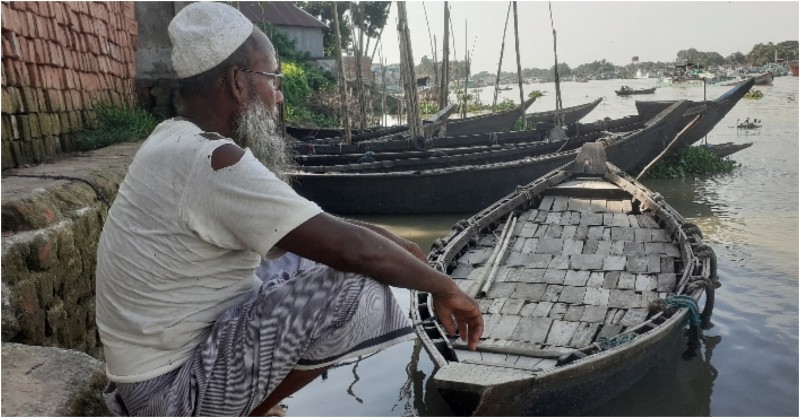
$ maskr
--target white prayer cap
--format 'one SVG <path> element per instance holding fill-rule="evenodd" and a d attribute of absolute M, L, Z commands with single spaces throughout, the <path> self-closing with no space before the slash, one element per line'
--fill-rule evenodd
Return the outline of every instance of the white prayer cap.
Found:
<path fill-rule="evenodd" d="M 230 56 L 253 32 L 254 24 L 238 10 L 228 5 L 215 2 L 201 2 L 190 4 L 178 12 L 168 26 L 168 32 L 173 47 L 172 52 L 172 58 L 173 66 L 179 78 L 187 78 L 200 74 L 217 66 Z"/>

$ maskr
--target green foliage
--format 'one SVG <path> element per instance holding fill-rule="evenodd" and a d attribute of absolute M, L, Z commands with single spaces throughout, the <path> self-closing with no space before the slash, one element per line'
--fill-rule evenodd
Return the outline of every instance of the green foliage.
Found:
<path fill-rule="evenodd" d="M 284 104 L 284 114 L 287 124 L 298 126 L 310 126 L 330 128 L 334 128 L 340 126 L 338 119 L 326 115 L 315 113 L 305 107 L 299 106 L 295 106 L 288 104 Z"/>
<path fill-rule="evenodd" d="M 531 91 L 528 95 L 528 98 L 536 98 L 544 96 L 544 93 L 539 90 L 533 90 L 535 91 Z"/>
<path fill-rule="evenodd" d="M 762 98 L 763 94 L 761 90 L 755 89 L 751 89 L 742 97 L 745 99 L 754 100 L 758 100 Z"/>
<path fill-rule="evenodd" d="M 127 106 L 117 106 L 102 102 L 96 102 L 93 106 L 93 110 L 98 129 L 85 130 L 78 133 L 77 138 L 79 148 L 84 151 L 97 149 L 120 142 L 141 140 L 146 138 L 159 122 L 154 115 L 140 108 Z"/>
<path fill-rule="evenodd" d="M 689 176 L 693 176 L 724 173 L 728 173 L 740 166 L 735 161 L 721 158 L 703 146 L 694 146 L 669 155 L 657 163 L 646 175 L 647 178 L 684 178 Z"/>
<path fill-rule="evenodd" d="M 753 65 L 764 65 L 775 61 L 775 57 L 787 60 L 798 60 L 798 41 L 785 41 L 777 44 L 770 42 L 766 44 L 756 44 L 747 56 L 747 62 Z"/>

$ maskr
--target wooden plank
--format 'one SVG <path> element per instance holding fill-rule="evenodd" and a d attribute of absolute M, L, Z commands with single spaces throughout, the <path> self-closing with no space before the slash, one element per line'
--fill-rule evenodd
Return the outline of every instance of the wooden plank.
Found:
<path fill-rule="evenodd" d="M 588 212 L 590 211 L 587 210 L 580 211 L 581 220 L 580 221 L 580 225 L 587 226 L 596 226 L 603 225 L 603 213 Z M 571 208 L 570 210 L 576 210 Z"/>
<path fill-rule="evenodd" d="M 609 272 L 605 272 L 604 275 L 602 287 L 608 289 L 614 289 L 618 288 L 618 283 L 620 278 L 621 272 L 619 271 L 611 271 Z"/>
<path fill-rule="evenodd" d="M 549 226 L 545 235 L 546 238 L 553 238 L 560 239 L 562 234 L 563 228 L 564 227 L 561 225 L 554 224 Z"/>
<path fill-rule="evenodd" d="M 537 224 L 530 222 L 526 222 L 528 223 L 523 224 L 521 229 L 519 233 L 519 236 L 527 238 L 533 238 L 538 226 Z"/>
<path fill-rule="evenodd" d="M 481 352 L 482 360 L 482 364 L 492 365 L 505 366 L 509 364 L 507 360 L 508 356 L 507 354 L 494 353 L 488 352 Z"/>
<path fill-rule="evenodd" d="M 601 324 L 593 323 L 582 322 L 579 323 L 575 333 L 569 345 L 573 347 L 579 348 L 587 346 L 591 344 L 595 335 L 596 335 Z"/>
<path fill-rule="evenodd" d="M 676 271 L 675 268 L 675 259 L 674 259 L 670 257 L 660 257 L 661 263 L 661 268 L 660 268 L 662 273 L 673 273 Z"/>
<path fill-rule="evenodd" d="M 637 219 L 635 215 L 626 215 L 628 218 L 628 222 L 630 225 L 630 226 L 635 228 L 639 228 L 639 224 Z M 630 212 L 628 211 L 624 212 L 626 213 Z"/>
<path fill-rule="evenodd" d="M 521 318 L 513 334 L 511 339 L 519 341 L 525 341 L 535 343 L 540 343 L 544 342 L 553 320 L 548 318 Z"/>
<path fill-rule="evenodd" d="M 563 303 L 555 303 L 547 316 L 555 320 L 562 320 L 567 311 L 568 305 Z"/>
<path fill-rule="evenodd" d="M 529 283 L 521 283 L 518 284 L 514 294 L 515 298 L 523 299 L 528 301 L 537 302 L 541 301 L 547 287 L 547 285 L 542 283 L 537 283 L 533 284 Z"/>
<path fill-rule="evenodd" d="M 567 270 L 555 269 L 546 269 L 543 279 L 544 283 L 556 285 L 563 285 L 566 275 Z"/>
<path fill-rule="evenodd" d="M 573 225 L 580 225 L 581 219 L 581 213 L 576 211 L 570 211 L 571 215 L 570 224 Z"/>
<path fill-rule="evenodd" d="M 558 346 L 568 346 L 578 327 L 578 323 L 558 320 L 555 320 L 552 324 L 544 344 Z"/>
<path fill-rule="evenodd" d="M 677 279 L 676 274 L 672 273 L 659 273 L 657 281 L 657 288 L 658 292 L 672 292 L 675 290 Z"/>
<path fill-rule="evenodd" d="M 588 305 L 603 306 L 608 306 L 609 294 L 610 290 L 602 288 L 586 288 L 586 294 L 584 300 L 584 304 Z"/>
<path fill-rule="evenodd" d="M 561 218 L 562 214 L 562 212 L 549 212 L 546 218 L 544 223 L 547 224 L 558 224 Z"/>
<path fill-rule="evenodd" d="M 561 217 L 558 223 L 559 225 L 564 226 L 570 225 L 572 215 L 572 211 L 564 211 L 562 212 L 561 213 Z"/>
<path fill-rule="evenodd" d="M 612 213 L 603 213 L 603 225 L 609 227 L 614 225 L 614 214 Z"/>
<path fill-rule="evenodd" d="M 642 243 L 651 242 L 652 238 L 651 229 L 646 228 L 642 228 L 636 227 L 634 230 L 634 241 Z"/>
<path fill-rule="evenodd" d="M 553 302 L 553 303 L 557 302 L 564 286 L 556 284 L 551 284 L 553 285 L 548 285 L 543 296 L 542 297 L 542 301 L 549 302 Z"/>
<path fill-rule="evenodd" d="M 672 241 L 672 240 L 664 229 L 651 229 L 651 241 L 654 242 L 659 242 L 668 243 Z"/>
<path fill-rule="evenodd" d="M 538 303 L 536 308 L 532 315 L 535 317 L 547 317 L 549 313 L 549 312 L 553 306 L 553 303 L 548 301 L 543 301 Z"/>
<path fill-rule="evenodd" d="M 536 249 L 536 253 L 541 254 L 561 254 L 563 247 L 563 241 L 559 239 L 555 238 L 540 238 Z"/>
<path fill-rule="evenodd" d="M 471 265 L 466 263 L 459 262 L 455 269 L 448 274 L 454 279 L 466 279 L 475 268 Z"/>
<path fill-rule="evenodd" d="M 492 299 L 493 303 L 489 306 L 488 311 L 488 313 L 493 314 L 499 314 L 502 309 L 502 308 L 508 299 L 508 298 L 503 297 L 503 298 Z"/>
<path fill-rule="evenodd" d="M 599 242 L 598 240 L 598 246 L 596 251 L 595 252 L 596 255 L 601 256 L 606 256 L 611 254 L 611 244 L 613 244 L 609 241 L 604 241 L 600 240 Z"/>
<path fill-rule="evenodd" d="M 552 195 L 546 195 L 542 197 L 542 199 L 538 208 L 541 210 L 550 210 L 553 204 L 554 200 L 554 196 Z"/>
<path fill-rule="evenodd" d="M 463 254 L 459 259 L 459 263 L 465 263 L 471 265 L 481 264 L 487 261 L 491 254 L 492 248 L 478 248 L 476 249 L 472 249 Z"/>
<path fill-rule="evenodd" d="M 508 315 L 518 315 L 527 300 L 516 298 L 512 298 L 507 300 L 500 311 L 501 314 Z"/>
<path fill-rule="evenodd" d="M 611 228 L 611 240 L 616 241 L 626 241 L 633 242 L 635 239 L 634 232 L 633 228 L 627 226 L 619 227 L 621 226 L 616 226 Z"/>
<path fill-rule="evenodd" d="M 554 269 L 565 270 L 570 268 L 570 256 L 564 255 L 555 255 L 551 260 L 547 267 L 550 269 Z"/>
<path fill-rule="evenodd" d="M 637 274 L 635 286 L 635 290 L 641 292 L 649 292 L 656 291 L 658 282 L 656 276 L 651 274 Z"/>
<path fill-rule="evenodd" d="M 566 196 L 562 196 L 558 195 L 560 196 L 554 196 L 554 199 L 552 205 L 552 210 L 555 211 L 565 211 L 567 210 L 568 202 L 569 198 Z"/>
<path fill-rule="evenodd" d="M 637 325 L 645 321 L 647 316 L 647 309 L 641 308 L 636 308 L 627 310 L 620 322 L 623 325 L 630 327 Z"/>
<path fill-rule="evenodd" d="M 606 204 L 607 211 L 613 213 L 621 213 L 622 211 L 622 205 L 621 201 L 617 200 L 609 200 Z"/>
<path fill-rule="evenodd" d="M 603 259 L 603 265 L 602 269 L 608 271 L 614 271 L 616 270 L 621 271 L 624 269 L 626 260 L 625 256 L 608 256 Z"/>
<path fill-rule="evenodd" d="M 569 268 L 576 270 L 599 270 L 603 268 L 604 262 L 604 257 L 599 255 L 579 254 L 572 254 L 569 258 Z"/>
<path fill-rule="evenodd" d="M 501 318 L 493 329 L 489 330 L 489 334 L 487 337 L 498 339 L 510 339 L 517 325 L 521 319 L 521 317 L 516 315 L 501 315 Z"/>
<path fill-rule="evenodd" d="M 476 280 L 470 280 L 460 279 L 455 281 L 457 285 L 461 290 L 470 295 L 475 295 L 480 288 L 481 283 Z"/>
<path fill-rule="evenodd" d="M 543 224 L 549 213 L 549 211 L 545 210 L 539 210 L 534 218 L 532 219 L 534 223 L 539 224 Z"/>
<path fill-rule="evenodd" d="M 630 290 L 634 289 L 635 281 L 636 276 L 628 271 L 624 271 L 620 273 L 618 282 L 616 288 L 622 290 Z"/>
<path fill-rule="evenodd" d="M 569 199 L 568 204 L 568 210 L 572 211 L 589 212 L 591 211 L 590 200 L 581 198 L 573 198 L 575 197 Z"/>
<path fill-rule="evenodd" d="M 581 322 L 602 323 L 605 321 L 606 316 L 608 309 L 606 306 L 600 306 L 584 305 L 583 313 L 580 319 Z"/>
<path fill-rule="evenodd" d="M 585 295 L 586 291 L 586 287 L 579 287 L 565 286 L 561 292 L 558 301 L 562 303 L 573 304 L 579 304 L 583 302 Z"/>
<path fill-rule="evenodd" d="M 614 213 L 613 216 L 613 222 L 612 226 L 630 228 L 631 226 L 627 215 L 623 213 Z"/>
<path fill-rule="evenodd" d="M 487 292 L 487 297 L 498 298 L 506 298 L 510 297 L 513 293 L 518 283 L 510 282 L 494 282 L 491 286 Z"/>
<path fill-rule="evenodd" d="M 601 271 L 592 271 L 586 284 L 587 288 L 588 287 L 598 288 L 603 287 L 604 281 L 604 277 L 605 273 Z"/>
<path fill-rule="evenodd" d="M 519 315 L 524 318 L 528 317 L 532 317 L 537 305 L 537 303 L 533 302 L 529 302 L 524 305 L 520 311 Z"/>
<path fill-rule="evenodd" d="M 459 362 L 482 363 L 482 357 L 480 352 L 476 351 L 461 349 L 454 349 L 457 358 Z"/>
<path fill-rule="evenodd" d="M 588 232 L 587 239 L 592 240 L 602 241 L 604 236 L 604 227 L 600 226 L 590 226 L 588 230 Z"/>
<path fill-rule="evenodd" d="M 564 239 L 563 242 L 564 242 L 562 250 L 562 253 L 567 255 L 572 254 L 581 254 L 583 249 L 584 241 L 577 241 L 569 239 Z"/>
<path fill-rule="evenodd" d="M 641 295 L 632 290 L 624 290 L 610 289 L 608 306 L 614 308 L 629 308 L 642 307 L 643 303 Z"/>
<path fill-rule="evenodd" d="M 564 285 L 569 286 L 576 286 L 574 287 L 583 286 L 585 287 L 590 275 L 590 271 L 580 270 L 568 270 L 565 277 Z"/>
<path fill-rule="evenodd" d="M 533 370 L 537 370 L 537 365 L 541 363 L 545 359 L 541 358 L 524 356 L 520 356 L 519 360 L 515 364 L 516 367 L 524 369 Z"/>
<path fill-rule="evenodd" d="M 595 240 L 590 240 L 586 239 L 584 242 L 583 251 L 582 249 L 582 254 L 591 255 L 595 255 L 598 247 L 599 241 Z"/>
<path fill-rule="evenodd" d="M 552 369 L 556 367 L 557 365 L 557 360 L 553 359 L 546 359 L 537 364 L 535 371 L 544 371 Z"/>
<path fill-rule="evenodd" d="M 544 238 L 550 225 L 546 225 L 542 224 L 543 225 L 539 225 L 534 233 L 534 238 Z"/>
<path fill-rule="evenodd" d="M 526 238 L 520 252 L 523 254 L 532 254 L 536 252 L 536 247 L 537 249 L 539 239 L 537 238 L 528 238 L 527 240 Z"/>
<path fill-rule="evenodd" d="M 567 321 L 579 322 L 584 313 L 585 307 L 584 305 L 571 305 L 567 307 L 567 311 L 565 314 L 563 319 Z"/>
<path fill-rule="evenodd" d="M 623 251 L 624 255 L 629 256 L 641 256 L 646 255 L 645 251 L 644 242 L 623 242 Z M 637 227 L 634 231 L 638 229 Z"/>
<path fill-rule="evenodd" d="M 660 226 L 650 215 L 638 214 L 640 215 L 635 215 L 640 226 L 640 227 L 651 228 L 660 228 Z"/>
<path fill-rule="evenodd" d="M 626 263 L 626 269 L 633 273 L 644 273 L 648 271 L 649 263 L 649 256 L 628 256 Z"/>
<path fill-rule="evenodd" d="M 620 333 L 624 327 L 620 325 L 605 324 L 600 327 L 600 330 L 597 336 L 597 339 L 602 338 L 612 338 L 620 334 Z"/>
<path fill-rule="evenodd" d="M 660 273 L 661 271 L 661 258 L 658 256 L 657 256 L 652 255 L 648 256 L 648 272 L 651 273 Z"/>
<path fill-rule="evenodd" d="M 613 324 L 620 324 L 622 319 L 627 311 L 624 309 L 618 309 L 620 310 L 616 311 L 614 317 L 612 321 Z"/>
<path fill-rule="evenodd" d="M 578 227 L 575 225 L 567 225 L 562 228 L 561 238 L 564 240 L 571 240 L 576 239 L 575 237 L 576 232 Z"/>
<path fill-rule="evenodd" d="M 625 201 L 621 201 L 621 211 L 626 214 L 631 212 L 633 211 L 633 207 L 632 202 L 631 200 L 623 200 Z"/>
<path fill-rule="evenodd" d="M 610 244 L 609 255 L 625 256 L 624 250 L 625 246 L 625 242 L 623 241 L 611 241 Z"/>
<path fill-rule="evenodd" d="M 587 226 L 579 225 L 577 228 L 573 239 L 578 240 L 587 240 L 588 236 L 589 227 Z"/>
<path fill-rule="evenodd" d="M 606 212 L 607 210 L 607 200 L 602 198 L 592 198 L 594 199 L 590 199 L 589 205 L 590 211 L 597 212 Z"/>
<path fill-rule="evenodd" d="M 494 301 L 494 299 L 486 298 L 482 298 L 477 300 L 481 313 L 485 313 L 484 314 L 489 312 L 490 307 Z"/>

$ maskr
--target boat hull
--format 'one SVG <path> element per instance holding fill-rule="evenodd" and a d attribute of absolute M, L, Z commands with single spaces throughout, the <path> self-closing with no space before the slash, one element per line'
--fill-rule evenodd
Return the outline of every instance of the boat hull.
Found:
<path fill-rule="evenodd" d="M 292 186 L 297 193 L 318 204 L 327 211 L 339 214 L 410 214 L 475 212 L 514 190 L 519 185 L 528 183 L 575 158 L 578 149 L 542 155 L 513 155 L 513 160 L 480 164 L 469 164 L 429 169 L 377 172 L 354 172 L 298 173 L 292 177 Z M 687 106 L 686 101 L 674 104 L 650 120 L 647 127 L 609 141 L 606 150 L 609 161 L 626 171 L 647 163 L 658 154 L 682 127 L 678 125 Z"/>
<path fill-rule="evenodd" d="M 713 101 L 699 102 L 689 102 L 689 108 L 681 122 L 684 126 L 696 116 L 701 113 L 703 114 L 701 120 L 687 132 L 680 142 L 674 146 L 676 150 L 689 146 L 697 142 L 710 133 L 713 129 L 754 85 L 754 79 L 749 79 L 744 83 L 734 87 Z M 664 110 L 667 106 L 672 105 L 676 101 L 636 101 L 636 107 L 639 114 L 642 118 L 646 118 Z"/>
<path fill-rule="evenodd" d="M 562 109 L 564 116 L 564 123 L 568 125 L 576 123 L 595 109 L 603 99 L 599 98 L 592 102 Z M 532 124 L 542 123 L 546 124 L 553 123 L 556 111 L 539 112 L 526 114 L 526 120 L 529 125 Z"/>
<path fill-rule="evenodd" d="M 674 353 L 687 342 L 683 336 L 683 327 L 686 313 L 675 316 L 657 330 L 651 331 L 626 345 L 585 359 L 557 371 L 540 373 L 499 384 L 483 385 L 477 382 L 466 384 L 460 379 L 465 373 L 443 366 L 433 375 L 434 385 L 453 411 L 461 415 L 486 416 L 571 416 L 580 415 L 598 408 L 633 386 L 640 380 L 669 353 Z M 460 364 L 455 362 L 452 367 L 457 369 Z M 491 383 L 489 378 L 478 378 Z M 470 373 L 477 374 L 473 369 Z"/>

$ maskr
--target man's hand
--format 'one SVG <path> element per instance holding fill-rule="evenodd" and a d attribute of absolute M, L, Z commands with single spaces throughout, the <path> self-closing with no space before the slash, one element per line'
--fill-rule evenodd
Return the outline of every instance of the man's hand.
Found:
<path fill-rule="evenodd" d="M 433 294 L 433 305 L 434 311 L 447 332 L 450 336 L 454 335 L 457 327 L 460 338 L 468 343 L 469 350 L 476 350 L 479 339 L 483 333 L 484 325 L 483 319 L 479 309 L 478 303 L 454 284 L 446 292 L 436 293 Z"/>
<path fill-rule="evenodd" d="M 391 236 L 386 236 L 391 240 L 400 246 L 418 259 L 427 264 L 427 256 L 416 243 L 410 241 L 396 234 L 391 233 L 390 232 Z"/>

